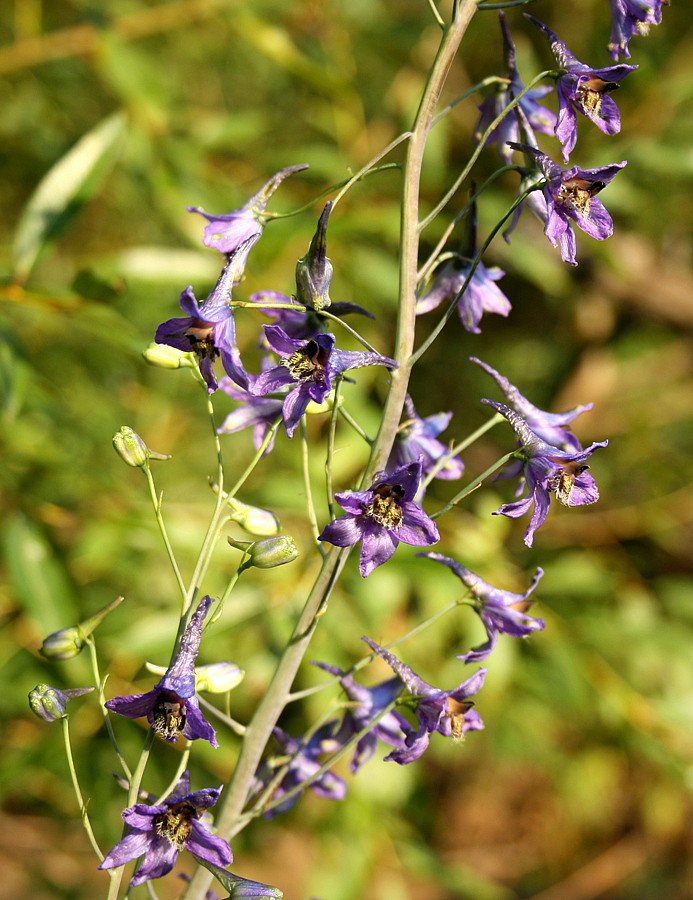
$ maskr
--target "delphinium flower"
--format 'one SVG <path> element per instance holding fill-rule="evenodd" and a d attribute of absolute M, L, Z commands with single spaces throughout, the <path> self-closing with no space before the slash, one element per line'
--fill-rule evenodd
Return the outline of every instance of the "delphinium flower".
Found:
<path fill-rule="evenodd" d="M 284 753 L 279 757 L 272 757 L 263 764 L 257 774 L 253 788 L 253 794 L 257 795 L 269 784 L 280 769 L 287 769 L 270 797 L 273 803 L 279 800 L 291 790 L 307 782 L 310 790 L 317 796 L 327 799 L 342 800 L 346 794 L 346 785 L 340 777 L 327 770 L 315 778 L 315 774 L 322 766 L 321 758 L 336 748 L 332 736 L 337 722 L 333 721 L 320 728 L 305 742 L 291 737 L 278 727 L 274 728 L 272 734 Z M 264 813 L 265 818 L 269 818 L 292 809 L 298 801 L 301 792 L 297 790 L 294 794 Z"/>
<path fill-rule="evenodd" d="M 479 260 L 470 277 L 473 259 L 476 255 L 476 205 L 472 201 L 466 218 L 464 248 L 462 254 L 455 254 L 436 272 L 426 293 L 416 300 L 416 314 L 420 315 L 436 308 L 443 302 L 447 304 L 455 302 L 461 323 L 469 333 L 480 334 L 479 324 L 484 312 L 507 316 L 511 309 L 510 301 L 495 284 L 505 273 L 497 267 L 488 268 Z"/>
<path fill-rule="evenodd" d="M 428 747 L 431 733 L 437 733 L 460 741 L 466 732 L 484 729 L 483 723 L 473 708 L 473 702 L 468 699 L 482 688 L 486 672 L 483 668 L 457 687 L 447 691 L 436 689 L 425 682 L 396 657 L 366 637 L 362 637 L 363 641 L 392 668 L 414 700 L 415 712 L 418 722 L 417 730 L 407 725 L 404 749 L 395 748 L 385 759 L 404 765 L 418 759 Z"/>
<path fill-rule="evenodd" d="M 577 140 L 577 110 L 589 119 L 605 134 L 614 135 L 620 130 L 619 110 L 609 94 L 619 87 L 619 82 L 637 67 L 620 63 L 614 66 L 594 69 L 580 62 L 571 54 L 564 43 L 544 24 L 526 12 L 526 17 L 541 30 L 548 41 L 561 72 L 557 79 L 558 112 L 555 133 L 562 146 L 563 160 L 567 162 Z"/>
<path fill-rule="evenodd" d="M 128 830 L 122 840 L 111 849 L 100 865 L 99 869 L 109 869 L 121 866 L 144 855 L 142 863 L 130 880 L 130 887 L 135 887 L 149 880 L 166 875 L 172 868 L 180 851 L 185 849 L 197 858 L 221 867 L 227 866 L 232 861 L 232 853 L 227 843 L 210 832 L 200 820 L 205 811 L 217 802 L 221 789 L 203 789 L 190 794 L 189 777 L 186 771 L 166 801 L 156 805 L 136 804 L 124 810 L 122 816 Z"/>
<path fill-rule="evenodd" d="M 214 730 L 203 717 L 195 693 L 195 681 L 194 666 L 200 643 L 203 623 L 213 599 L 206 595 L 200 602 L 187 624 L 174 659 L 166 673 L 153 689 L 147 693 L 112 698 L 105 703 L 106 708 L 128 718 L 145 717 L 156 733 L 167 741 L 174 742 L 179 734 L 188 740 L 200 738 L 206 740 L 214 747 L 218 746 Z"/>
<path fill-rule="evenodd" d="M 325 331 L 328 323 L 327 317 L 312 308 L 303 306 L 297 303 L 295 299 L 276 291 L 263 290 L 253 293 L 248 297 L 249 302 L 256 303 L 263 314 L 272 319 L 291 339 L 306 340 L 318 333 Z M 343 316 L 352 313 L 357 313 L 372 319 L 373 317 L 368 311 L 357 305 L 349 302 L 333 302 L 328 309 L 332 315 Z M 282 308 L 275 305 L 282 304 Z"/>
<path fill-rule="evenodd" d="M 228 414 L 221 425 L 217 430 L 219 434 L 229 434 L 237 432 L 247 427 L 253 426 L 253 442 L 255 449 L 259 449 L 272 426 L 281 414 L 283 399 L 279 398 L 259 397 L 239 387 L 229 377 L 223 377 L 219 382 L 219 388 L 232 399 L 241 405 Z M 274 444 L 274 433 L 265 449 L 264 454 L 270 453 Z"/>
<path fill-rule="evenodd" d="M 440 538 L 435 524 L 414 501 L 422 476 L 422 462 L 419 460 L 400 467 L 389 473 L 383 472 L 375 476 L 373 484 L 366 491 L 347 491 L 335 494 L 335 498 L 346 514 L 327 525 L 318 538 L 340 547 L 346 547 L 361 542 L 359 570 L 362 577 L 366 577 L 377 567 L 389 560 L 400 542 L 415 546 L 427 546 L 436 543 Z"/>
<path fill-rule="evenodd" d="M 421 458 L 423 475 L 428 474 L 448 452 L 448 448 L 441 442 L 437 440 L 438 435 L 447 427 L 452 416 L 451 412 L 442 412 L 421 419 L 417 414 L 411 399 L 408 394 L 405 400 L 405 421 L 398 429 L 388 462 L 387 469 L 404 466 Z M 436 473 L 435 478 L 453 480 L 461 477 L 464 471 L 464 465 L 458 457 L 451 457 Z"/>
<path fill-rule="evenodd" d="M 357 352 L 334 349 L 335 339 L 332 334 L 318 334 L 306 341 L 291 338 L 278 326 L 264 326 L 265 338 L 269 347 L 282 360 L 279 365 L 270 368 L 258 375 L 249 389 L 255 396 L 262 396 L 291 387 L 283 401 L 282 415 L 287 436 L 291 438 L 309 402 L 322 403 L 330 392 L 334 379 L 345 371 L 372 365 L 383 365 L 391 368 L 396 366 L 395 360 L 370 352 Z"/>
<path fill-rule="evenodd" d="M 393 748 L 404 748 L 404 729 L 409 728 L 406 720 L 396 712 L 392 710 L 377 718 L 397 698 L 404 688 L 403 681 L 397 676 L 369 688 L 359 685 L 353 678 L 336 667 L 322 663 L 314 663 L 318 667 L 331 674 L 339 677 L 341 686 L 350 702 L 343 719 L 332 740 L 336 748 L 342 746 L 376 719 L 378 720 L 369 731 L 358 740 L 350 764 L 350 772 L 355 775 L 359 768 L 372 757 L 379 739 Z"/>
<path fill-rule="evenodd" d="M 241 252 L 241 270 L 250 248 L 261 235 L 267 217 L 263 214 L 269 199 L 285 178 L 308 167 L 306 163 L 283 168 L 270 178 L 261 189 L 248 200 L 242 207 L 227 214 L 217 215 L 210 215 L 198 208 L 187 208 L 191 212 L 196 212 L 209 221 L 204 230 L 203 243 L 206 247 L 217 250 L 226 255 Z"/>
<path fill-rule="evenodd" d="M 612 22 L 609 47 L 610 54 L 615 61 L 620 55 L 630 59 L 629 42 L 634 35 L 647 35 L 650 26 L 660 24 L 662 16 L 662 7 L 669 0 L 609 0 Z"/>
<path fill-rule="evenodd" d="M 539 409 L 524 397 L 517 388 L 490 366 L 477 358 L 471 356 L 470 360 L 476 364 L 491 376 L 504 394 L 509 404 L 525 421 L 531 430 L 547 443 L 563 449 L 570 449 L 577 451 L 581 449 L 580 443 L 567 426 L 579 415 L 592 409 L 593 404 L 579 405 L 570 410 L 560 413 L 551 413 Z"/>
<path fill-rule="evenodd" d="M 550 445 L 531 429 L 525 420 L 509 407 L 483 398 L 482 403 L 491 407 L 504 416 L 514 429 L 518 442 L 518 469 L 522 476 L 519 492 L 526 486 L 527 495 L 515 502 L 502 505 L 494 514 L 517 518 L 532 510 L 530 521 L 524 537 L 525 544 L 531 547 L 536 529 L 545 521 L 548 512 L 551 493 L 565 506 L 575 506 L 591 504 L 598 500 L 599 494 L 594 480 L 587 470 L 589 466 L 586 462 L 591 456 L 595 449 L 607 446 L 608 441 L 595 442 L 588 447 L 573 452 Z"/>
<path fill-rule="evenodd" d="M 612 235 L 613 225 L 610 215 L 595 194 L 603 190 L 626 164 L 625 161 L 594 169 L 584 170 L 577 167 L 563 169 L 539 151 L 527 145 L 512 143 L 512 147 L 529 155 L 534 159 L 546 179 L 541 188 L 546 208 L 544 232 L 553 246 L 559 247 L 562 260 L 571 265 L 577 265 L 576 255 L 576 239 L 570 223 L 576 224 L 581 230 L 596 240 L 603 240 Z"/>
<path fill-rule="evenodd" d="M 233 313 L 229 303 L 232 287 L 238 281 L 243 268 L 246 243 L 229 255 L 215 287 L 205 300 L 200 304 L 195 297 L 192 287 L 188 286 L 180 295 L 179 304 L 186 317 L 167 320 L 156 329 L 155 339 L 156 343 L 166 344 L 182 351 L 196 353 L 201 373 L 210 394 L 218 389 L 218 383 L 213 371 L 213 363 L 219 356 L 226 374 L 236 383 L 245 388 L 250 384 L 250 378 L 243 368 L 236 343 Z M 258 236 L 250 237 L 247 243 L 254 243 Z"/>
<path fill-rule="evenodd" d="M 527 91 L 520 99 L 516 108 L 506 115 L 487 138 L 486 145 L 495 142 L 500 156 L 507 166 L 511 161 L 511 154 L 506 145 L 508 141 L 519 141 L 521 137 L 518 121 L 518 111 L 524 124 L 530 129 L 530 133 L 538 132 L 545 134 L 552 134 L 556 125 L 556 116 L 550 111 L 536 102 L 552 90 L 549 85 Z M 524 89 L 517 70 L 515 49 L 504 13 L 499 10 L 499 17 L 507 66 L 507 79 L 496 84 L 479 106 L 480 116 L 475 131 L 475 136 L 478 141 L 490 125 Z"/>
<path fill-rule="evenodd" d="M 424 553 L 419 555 L 445 565 L 457 576 L 471 595 L 474 607 L 487 633 L 487 642 L 458 657 L 466 663 L 476 663 L 487 658 L 495 646 L 499 633 L 513 637 L 525 637 L 533 632 L 544 628 L 543 620 L 533 618 L 514 608 L 518 605 L 526 606 L 528 597 L 534 590 L 544 571 L 538 567 L 528 590 L 521 594 L 494 588 L 464 567 L 451 559 L 436 553 Z"/>

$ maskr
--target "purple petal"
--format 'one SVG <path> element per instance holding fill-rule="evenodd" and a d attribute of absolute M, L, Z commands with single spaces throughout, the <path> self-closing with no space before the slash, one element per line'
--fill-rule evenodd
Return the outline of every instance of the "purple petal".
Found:
<path fill-rule="evenodd" d="M 358 519 L 351 515 L 347 515 L 341 517 L 327 525 L 319 536 L 319 540 L 328 542 L 339 547 L 344 547 L 351 546 L 359 542 L 363 536 L 364 526 Z"/>
<path fill-rule="evenodd" d="M 439 536 L 437 527 L 421 508 L 410 502 L 403 502 L 402 507 L 402 522 L 396 533 L 399 540 L 406 544 L 416 546 L 426 546 L 438 542 Z"/>
<path fill-rule="evenodd" d="M 377 567 L 388 561 L 393 554 L 399 542 L 398 536 L 386 528 L 369 522 L 363 529 L 362 545 L 360 554 L 359 569 L 361 577 L 366 577 Z"/>
<path fill-rule="evenodd" d="M 121 866 L 141 856 L 147 851 L 152 838 L 153 832 L 149 831 L 133 831 L 124 836 L 108 853 L 98 867 L 100 869 L 108 869 Z M 151 828 L 152 823 L 150 818 L 149 827 Z"/>
<path fill-rule="evenodd" d="M 157 836 L 151 842 L 142 864 L 130 880 L 130 887 L 135 887 L 151 879 L 162 877 L 170 871 L 175 863 L 179 851 L 177 847 L 169 842 L 167 838 Z"/>
<path fill-rule="evenodd" d="M 227 843 L 220 838 L 212 835 L 199 821 L 192 819 L 190 823 L 192 829 L 184 848 L 196 857 L 223 868 L 230 864 L 232 860 L 232 853 Z"/>
<path fill-rule="evenodd" d="M 215 732 L 211 725 L 205 720 L 198 706 L 197 700 L 194 696 L 186 700 L 186 719 L 185 724 L 182 730 L 182 735 L 188 740 L 202 739 L 208 741 L 213 748 L 217 748 L 218 744 Z"/>
<path fill-rule="evenodd" d="M 123 716 L 130 718 L 138 718 L 148 716 L 153 709 L 157 701 L 159 693 L 158 687 L 146 693 L 137 695 L 128 695 L 112 698 L 105 702 L 104 706 L 111 711 Z"/>

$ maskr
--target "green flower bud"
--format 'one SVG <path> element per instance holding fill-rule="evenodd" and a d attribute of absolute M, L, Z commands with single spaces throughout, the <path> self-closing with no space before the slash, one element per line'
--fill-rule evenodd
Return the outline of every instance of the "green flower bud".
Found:
<path fill-rule="evenodd" d="M 282 536 L 278 536 L 255 542 L 249 545 L 246 551 L 248 555 L 248 561 L 250 565 L 260 568 L 272 568 L 290 563 L 299 556 L 293 538 Z"/>
<path fill-rule="evenodd" d="M 247 533 L 260 537 L 268 537 L 275 536 L 279 533 L 280 525 L 278 518 L 270 511 L 245 504 L 235 498 L 227 498 L 227 504 L 231 511 L 231 519 L 241 526 Z"/>
<path fill-rule="evenodd" d="M 195 684 L 195 690 L 211 693 L 226 693 L 240 684 L 245 676 L 245 672 L 236 665 L 229 662 L 221 662 L 203 665 L 194 668 Z M 153 674 L 163 675 L 168 671 L 167 667 L 159 666 L 146 661 L 145 666 Z"/>
<path fill-rule="evenodd" d="M 193 368 L 197 366 L 194 354 L 180 350 L 165 344 L 151 343 L 142 354 L 146 362 L 153 366 L 168 369 L 175 369 L 187 367 Z"/>
<path fill-rule="evenodd" d="M 327 223 L 333 203 L 329 201 L 325 206 L 319 220 L 316 232 L 313 237 L 307 254 L 298 260 L 296 270 L 296 297 L 299 303 L 308 308 L 318 311 L 328 308 L 331 304 L 329 289 L 333 271 L 331 263 L 326 254 L 326 235 Z"/>
<path fill-rule="evenodd" d="M 139 435 L 132 429 L 124 425 L 113 437 L 113 445 L 116 451 L 126 464 L 135 467 L 145 467 L 149 459 L 166 460 L 171 456 L 160 454 L 149 449 Z"/>
<path fill-rule="evenodd" d="M 62 690 L 56 689 L 44 683 L 40 683 L 28 695 L 30 707 L 36 716 L 47 722 L 55 721 L 65 716 L 65 708 L 68 701 L 73 698 L 93 691 L 94 687 Z"/>
<path fill-rule="evenodd" d="M 39 651 L 45 658 L 55 661 L 70 659 L 80 653 L 84 646 L 87 638 L 107 615 L 121 603 L 124 598 L 120 596 L 89 618 L 76 625 L 59 630 L 45 638 Z"/>

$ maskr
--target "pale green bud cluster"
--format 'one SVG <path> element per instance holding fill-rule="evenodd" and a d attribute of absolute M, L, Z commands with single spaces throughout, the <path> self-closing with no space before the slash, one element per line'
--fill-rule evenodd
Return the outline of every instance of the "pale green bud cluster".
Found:
<path fill-rule="evenodd" d="M 231 538 L 227 538 L 229 544 L 237 549 L 242 550 L 247 556 L 246 565 L 261 568 L 271 568 L 287 564 L 296 559 L 299 555 L 293 538 L 285 536 L 277 536 L 254 542 L 248 542 L 236 541 Z"/>
<path fill-rule="evenodd" d="M 71 699 L 93 691 L 94 687 L 60 690 L 44 683 L 40 683 L 28 694 L 29 704 L 35 715 L 45 721 L 50 722 L 56 721 L 66 715 L 66 704 Z"/>
<path fill-rule="evenodd" d="M 133 467 L 145 467 L 148 463 L 149 459 L 166 460 L 171 456 L 160 454 L 149 449 L 140 436 L 131 428 L 123 425 L 113 438 L 113 445 L 117 453 L 126 464 Z"/>
<path fill-rule="evenodd" d="M 120 596 L 89 618 L 76 625 L 65 628 L 53 633 L 45 638 L 39 651 L 45 658 L 54 661 L 58 661 L 70 659 L 80 653 L 84 646 L 88 637 L 106 616 L 122 602 L 124 598 Z"/>

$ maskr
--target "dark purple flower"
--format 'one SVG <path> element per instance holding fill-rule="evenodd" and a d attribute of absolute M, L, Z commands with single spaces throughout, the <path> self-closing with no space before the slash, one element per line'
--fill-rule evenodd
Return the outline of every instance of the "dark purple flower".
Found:
<path fill-rule="evenodd" d="M 568 50 L 565 44 L 545 25 L 526 12 L 524 16 L 540 29 L 549 42 L 556 61 L 562 72 L 558 77 L 556 85 L 559 105 L 555 133 L 562 146 L 564 162 L 567 162 L 577 140 L 577 129 L 576 110 L 592 121 L 604 134 L 611 135 L 618 133 L 620 129 L 620 119 L 618 109 L 609 94 L 620 86 L 618 82 L 637 67 L 623 64 L 598 69 L 594 69 L 578 61 Z"/>
<path fill-rule="evenodd" d="M 487 268 L 480 261 L 467 282 L 472 262 L 456 257 L 445 263 L 433 279 L 431 286 L 425 295 L 416 300 L 416 314 L 420 315 L 436 308 L 443 302 L 450 303 L 456 298 L 458 315 L 463 326 L 468 332 L 476 334 L 480 333 L 479 323 L 484 312 L 507 316 L 512 308 L 510 302 L 494 282 L 502 278 L 505 273 L 497 267 Z M 459 294 L 466 280 L 466 288 Z"/>
<path fill-rule="evenodd" d="M 532 431 L 549 444 L 564 449 L 581 450 L 581 444 L 568 428 L 568 424 L 580 414 L 592 409 L 593 404 L 580 405 L 568 411 L 561 413 L 550 413 L 539 409 L 532 404 L 521 394 L 517 388 L 490 366 L 475 357 L 469 359 L 476 364 L 491 376 L 503 392 L 509 404 L 525 421 Z"/>
<path fill-rule="evenodd" d="M 415 546 L 427 546 L 435 543 L 440 539 L 436 525 L 413 500 L 417 493 L 422 476 L 422 461 L 417 461 L 400 467 L 389 473 L 382 472 L 377 475 L 371 487 L 365 491 L 347 491 L 335 494 L 335 498 L 346 514 L 327 525 L 318 538 L 340 547 L 346 547 L 361 542 L 359 570 L 361 576 L 365 577 L 391 557 L 400 542 Z"/>
<path fill-rule="evenodd" d="M 662 16 L 662 6 L 669 0 L 609 0 L 612 20 L 609 48 L 610 54 L 615 61 L 621 55 L 627 58 L 631 58 L 628 46 L 630 39 L 635 35 L 647 35 L 650 26 L 660 24 Z"/>
<path fill-rule="evenodd" d="M 552 134 L 556 125 L 556 116 L 550 111 L 536 102 L 551 91 L 551 86 L 529 90 L 521 98 L 516 108 L 503 119 L 487 138 L 486 145 L 495 141 L 499 154 L 507 166 L 511 163 L 511 154 L 506 145 L 509 141 L 517 141 L 521 140 L 519 118 L 524 131 Z M 524 89 L 516 67 L 515 47 L 508 28 L 504 13 L 499 10 L 499 16 L 508 71 L 507 80 L 497 83 L 478 108 L 481 114 L 475 130 L 475 136 L 478 141 L 490 125 Z"/>
<path fill-rule="evenodd" d="M 390 368 L 396 367 L 394 360 L 369 352 L 342 351 L 334 348 L 335 338 L 330 334 L 317 334 L 308 341 L 292 339 L 278 326 L 264 326 L 265 338 L 270 349 L 282 359 L 282 363 L 261 373 L 250 387 L 250 391 L 258 397 L 281 390 L 288 386 L 292 388 L 283 401 L 282 414 L 287 435 L 291 438 L 309 402 L 322 403 L 330 392 L 334 378 L 347 370 L 373 365 L 384 365 Z"/>
<path fill-rule="evenodd" d="M 387 466 L 389 470 L 422 459 L 422 473 L 427 475 L 448 452 L 448 448 L 436 438 L 448 425 L 453 413 L 439 413 L 421 419 L 417 414 L 408 394 L 405 401 L 406 421 L 399 427 Z M 464 465 L 458 457 L 452 457 L 446 461 L 445 465 L 437 471 L 435 477 L 440 479 L 453 480 L 461 477 L 464 471 Z"/>
<path fill-rule="evenodd" d="M 478 692 L 483 684 L 486 672 L 483 668 L 457 687 L 448 691 L 439 690 L 427 684 L 407 666 L 387 651 L 364 636 L 363 641 L 393 669 L 415 701 L 415 711 L 418 721 L 418 727 L 416 731 L 408 725 L 404 749 L 395 749 L 385 758 L 403 765 L 418 759 L 429 745 L 430 734 L 436 732 L 444 736 L 459 740 L 469 731 L 480 730 L 484 727 L 469 698 Z"/>
<path fill-rule="evenodd" d="M 106 709 L 129 718 L 145 717 L 156 733 L 169 742 L 173 742 L 179 733 L 188 740 L 200 738 L 208 741 L 213 748 L 218 746 L 214 730 L 203 717 L 195 693 L 195 683 L 194 666 L 200 643 L 203 623 L 213 599 L 206 595 L 200 602 L 185 628 L 175 657 L 164 676 L 152 690 L 146 693 L 112 698 L 105 703 Z"/>
<path fill-rule="evenodd" d="M 226 416 L 225 420 L 217 430 L 219 434 L 230 434 L 241 430 L 246 427 L 253 426 L 253 443 L 256 450 L 260 448 L 269 430 L 281 414 L 283 400 L 278 398 L 266 398 L 258 397 L 234 384 L 229 377 L 224 377 L 219 382 L 219 388 L 230 397 L 241 405 Z M 272 450 L 274 443 L 274 435 L 264 451 L 265 455 Z"/>
<path fill-rule="evenodd" d="M 524 537 L 526 546 L 532 546 L 534 532 L 544 521 L 548 512 L 551 493 L 565 506 L 587 505 L 598 501 L 599 494 L 593 478 L 587 471 L 586 461 L 597 448 L 607 446 L 608 441 L 595 442 L 587 448 L 573 452 L 550 445 L 531 429 L 524 419 L 507 406 L 483 398 L 482 403 L 493 408 L 507 419 L 515 431 L 519 444 L 518 457 L 523 477 L 518 493 L 526 486 L 527 492 L 525 497 L 513 503 L 505 504 L 494 513 L 517 518 L 532 510 L 530 522 Z"/>
<path fill-rule="evenodd" d="M 344 745 L 356 734 L 360 732 L 382 713 L 399 696 L 404 686 L 398 676 L 367 689 L 355 682 L 353 678 L 336 667 L 322 663 L 313 663 L 318 667 L 331 674 L 339 677 L 341 685 L 351 704 L 347 709 L 342 722 L 333 738 L 335 749 Z M 351 774 L 355 774 L 362 765 L 370 759 L 375 750 L 378 739 L 395 748 L 404 748 L 404 730 L 409 728 L 406 720 L 396 712 L 389 711 L 379 719 L 376 723 L 357 743 L 350 765 Z"/>
<path fill-rule="evenodd" d="M 210 394 L 218 389 L 218 384 L 213 371 L 213 363 L 219 356 L 226 373 L 231 379 L 242 387 L 247 388 L 250 382 L 250 377 L 243 368 L 236 343 L 233 313 L 229 303 L 232 288 L 239 276 L 239 262 L 243 249 L 229 256 L 215 287 L 202 304 L 196 300 L 192 287 L 188 286 L 180 295 L 179 306 L 188 315 L 184 318 L 175 318 L 162 323 L 156 330 L 155 339 L 157 343 L 166 344 L 184 352 L 193 352 L 197 355 L 201 373 Z M 253 243 L 258 238 L 250 238 Z"/>
<path fill-rule="evenodd" d="M 626 161 L 595 169 L 585 170 L 575 167 L 566 170 L 557 165 L 541 152 L 525 144 L 512 144 L 513 148 L 528 154 L 536 161 L 546 180 L 541 189 L 546 209 L 544 232 L 552 245 L 559 246 L 562 260 L 576 266 L 576 238 L 571 226 L 572 221 L 584 232 L 596 240 L 603 240 L 612 235 L 613 225 L 610 215 L 596 196 L 616 175 L 626 165 Z M 533 209 L 541 218 L 541 209 Z"/>
<path fill-rule="evenodd" d="M 307 164 L 299 164 L 281 170 L 271 177 L 260 190 L 255 194 L 240 208 L 230 213 L 216 216 L 210 215 L 197 208 L 189 208 L 189 212 L 196 212 L 203 216 L 210 223 L 204 228 L 203 243 L 208 248 L 215 249 L 224 254 L 234 254 L 240 250 L 240 273 L 243 270 L 248 252 L 261 235 L 266 218 L 263 214 L 269 199 L 284 179 L 292 174 L 307 168 Z"/>
<path fill-rule="evenodd" d="M 453 560 L 436 553 L 418 554 L 447 566 L 457 576 L 472 595 L 474 606 L 487 633 L 487 642 L 466 654 L 457 657 L 467 663 L 476 663 L 488 657 L 495 646 L 498 634 L 508 635 L 512 637 L 525 637 L 533 632 L 544 628 L 543 620 L 533 618 L 513 608 L 518 605 L 526 606 L 528 596 L 532 593 L 544 571 L 538 567 L 532 581 L 526 592 L 519 594 L 495 588 Z"/>
<path fill-rule="evenodd" d="M 232 860 L 232 853 L 226 842 L 210 833 L 200 820 L 203 813 L 217 802 L 221 789 L 204 789 L 193 793 L 189 793 L 189 775 L 185 772 L 175 789 L 165 801 L 158 805 L 136 804 L 123 811 L 122 816 L 128 830 L 120 842 L 106 855 L 99 868 L 109 869 L 121 866 L 144 855 L 143 862 L 130 881 L 130 887 L 135 887 L 151 879 L 162 877 L 171 870 L 180 851 L 185 849 L 199 859 L 223 867 L 227 866 Z"/>
<path fill-rule="evenodd" d="M 254 293 L 248 298 L 250 302 L 255 302 L 265 315 L 273 319 L 289 337 L 299 340 L 307 340 L 326 330 L 327 318 L 311 308 L 300 305 L 293 299 L 281 293 L 273 291 L 260 291 Z M 336 302 L 330 304 L 329 311 L 332 315 L 341 316 L 353 313 L 358 313 L 372 319 L 372 315 L 360 306 L 347 302 Z M 263 304 L 283 304 L 286 308 L 270 307 Z"/>
<path fill-rule="evenodd" d="M 327 799 L 342 800 L 346 794 L 346 787 L 342 779 L 328 771 L 316 777 L 315 773 L 323 766 L 320 758 L 335 750 L 332 734 L 336 721 L 323 726 L 305 742 L 292 738 L 276 726 L 273 730 L 272 734 L 284 752 L 282 757 L 271 758 L 262 766 L 255 779 L 254 793 L 260 793 L 279 770 L 287 769 L 271 798 L 272 802 L 279 800 L 292 789 L 307 782 L 310 790 L 318 796 Z M 269 818 L 292 809 L 298 801 L 301 792 L 297 792 L 265 813 L 265 818 Z"/>

